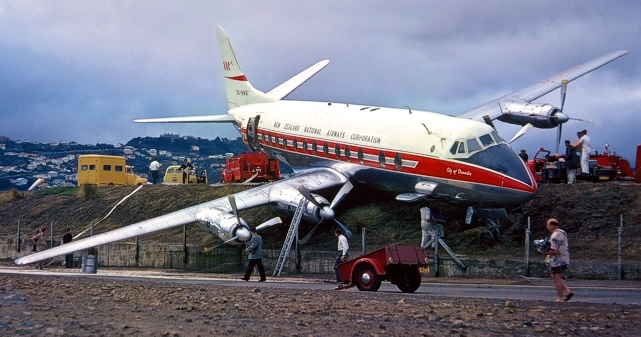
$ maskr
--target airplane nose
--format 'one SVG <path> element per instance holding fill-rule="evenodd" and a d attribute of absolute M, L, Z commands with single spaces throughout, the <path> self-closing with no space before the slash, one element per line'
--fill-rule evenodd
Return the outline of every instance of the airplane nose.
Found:
<path fill-rule="evenodd" d="M 499 172 L 522 182 L 530 186 L 536 186 L 521 158 L 506 144 L 500 144 L 485 149 L 474 154 L 463 161 L 484 167 Z"/>

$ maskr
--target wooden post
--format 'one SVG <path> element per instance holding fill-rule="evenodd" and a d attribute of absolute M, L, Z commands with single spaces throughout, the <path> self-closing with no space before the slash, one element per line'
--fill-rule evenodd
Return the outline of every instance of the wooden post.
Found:
<path fill-rule="evenodd" d="M 366 246 L 366 229 L 364 228 L 362 228 L 362 253 L 363 255 L 366 254 L 367 251 Z"/>

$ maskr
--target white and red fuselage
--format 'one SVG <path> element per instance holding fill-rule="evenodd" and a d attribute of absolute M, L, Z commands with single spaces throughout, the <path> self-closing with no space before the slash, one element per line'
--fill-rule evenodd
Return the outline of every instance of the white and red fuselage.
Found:
<path fill-rule="evenodd" d="M 463 203 L 476 206 L 493 206 L 502 207 L 521 204 L 531 199 L 536 189 L 536 182 L 525 164 L 490 126 L 477 121 L 429 112 L 348 104 L 295 101 L 279 101 L 244 105 L 230 110 L 229 114 L 235 116 L 237 128 L 250 148 L 258 148 L 296 169 L 327 167 L 345 174 L 352 183 L 400 194 L 414 193 L 449 202 Z M 243 76 L 232 81 L 247 81 Z"/>

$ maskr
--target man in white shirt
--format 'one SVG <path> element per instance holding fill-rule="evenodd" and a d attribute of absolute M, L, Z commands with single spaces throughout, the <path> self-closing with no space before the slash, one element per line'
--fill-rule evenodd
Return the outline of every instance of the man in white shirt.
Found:
<path fill-rule="evenodd" d="M 149 169 L 152 179 L 151 179 L 153 184 L 156 184 L 159 177 L 159 170 L 161 166 L 161 165 L 157 160 L 155 157 L 149 166 Z"/>
<path fill-rule="evenodd" d="M 347 261 L 348 257 L 348 253 L 349 247 L 347 239 L 343 234 L 341 229 L 336 229 L 335 234 L 338 239 L 338 254 L 335 261 L 334 267 L 336 278 L 336 283 L 341 283 L 340 274 L 339 275 L 338 265 L 342 262 Z"/>
<path fill-rule="evenodd" d="M 589 158 L 591 150 L 591 139 L 587 134 L 587 130 L 581 131 L 581 136 L 579 140 L 579 144 L 581 145 L 581 170 L 582 174 L 589 174 Z"/>

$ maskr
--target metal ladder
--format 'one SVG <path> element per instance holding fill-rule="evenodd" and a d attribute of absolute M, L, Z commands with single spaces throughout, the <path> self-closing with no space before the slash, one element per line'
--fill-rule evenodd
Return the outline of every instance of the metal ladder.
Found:
<path fill-rule="evenodd" d="M 285 240 L 282 248 L 272 276 L 280 276 L 283 267 L 286 260 L 289 255 L 291 249 L 292 243 L 296 235 L 300 221 L 302 217 L 304 203 L 307 201 L 302 197 L 297 207 Z"/>

